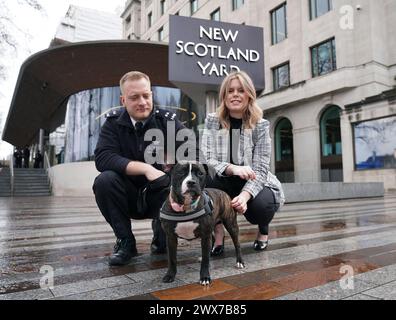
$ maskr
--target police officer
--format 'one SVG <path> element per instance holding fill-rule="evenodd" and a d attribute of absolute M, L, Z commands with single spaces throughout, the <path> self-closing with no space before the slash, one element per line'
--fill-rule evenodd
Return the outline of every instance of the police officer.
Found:
<path fill-rule="evenodd" d="M 176 118 L 176 114 L 153 109 L 153 103 L 150 78 L 145 74 L 134 70 L 124 75 L 120 81 L 121 95 L 121 101 L 124 107 L 117 111 L 110 112 L 101 130 L 95 153 L 95 159 L 96 167 L 101 174 L 96 178 L 93 187 L 97 204 L 102 214 L 113 230 L 117 239 L 114 251 L 109 260 L 109 265 L 114 266 L 128 264 L 137 253 L 135 238 L 132 231 L 130 219 L 152 219 L 153 237 L 150 249 L 153 254 L 166 253 L 166 238 L 159 221 L 159 210 L 169 192 L 170 179 L 164 172 L 164 165 L 156 163 L 152 164 L 145 162 L 145 150 L 152 142 L 143 140 L 148 129 L 160 129 L 167 140 L 167 126 L 171 121 L 175 126 L 175 132 L 185 127 Z M 145 190 L 148 186 L 150 191 Z"/>

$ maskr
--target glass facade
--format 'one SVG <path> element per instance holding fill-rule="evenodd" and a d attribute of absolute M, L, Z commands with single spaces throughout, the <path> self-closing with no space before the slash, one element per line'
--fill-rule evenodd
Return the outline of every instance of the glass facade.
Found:
<path fill-rule="evenodd" d="M 106 119 L 105 115 L 110 111 L 120 107 L 120 91 L 119 87 L 111 87 L 84 91 L 71 96 L 68 102 L 65 126 L 66 137 L 63 144 L 56 143 L 57 153 L 64 147 L 64 162 L 68 163 L 80 161 L 89 161 L 94 159 L 94 152 L 99 136 L 100 130 Z M 187 127 L 191 128 L 197 133 L 199 128 L 203 125 L 206 116 L 204 108 L 200 108 L 187 96 L 182 93 L 179 89 L 153 86 L 153 101 L 154 107 L 170 111 L 176 113 L 179 120 Z"/>
<path fill-rule="evenodd" d="M 395 116 L 362 122 L 353 126 L 354 135 L 355 157 L 355 170 L 382 169 L 392 169 L 396 168 L 396 116 Z"/>
<path fill-rule="evenodd" d="M 335 38 L 330 40 L 311 48 L 312 69 L 312 73 L 313 77 L 323 75 L 331 72 L 337 69 L 336 59 L 336 55 Z"/>
<path fill-rule="evenodd" d="M 112 108 L 120 105 L 120 91 L 119 87 L 114 87 L 110 88 L 106 88 L 89 90 L 78 93 L 70 97 L 67 108 L 66 121 L 65 162 L 85 161 L 92 160 L 99 134 L 100 129 L 105 120 L 105 114 Z"/>
<path fill-rule="evenodd" d="M 276 44 L 282 41 L 287 38 L 287 24 L 286 7 L 286 3 L 281 6 L 275 10 L 271 11 L 271 15 L 272 35 L 272 44 Z"/>

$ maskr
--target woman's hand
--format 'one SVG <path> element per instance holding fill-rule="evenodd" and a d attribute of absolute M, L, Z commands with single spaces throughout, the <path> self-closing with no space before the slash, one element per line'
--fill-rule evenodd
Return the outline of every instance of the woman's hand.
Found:
<path fill-rule="evenodd" d="M 251 198 L 251 194 L 245 191 L 242 191 L 238 196 L 233 199 L 231 203 L 234 209 L 240 214 L 244 214 L 247 210 L 247 203 Z"/>
<path fill-rule="evenodd" d="M 226 170 L 226 174 L 229 175 L 239 176 L 241 178 L 245 180 L 254 180 L 256 179 L 256 175 L 255 173 L 250 166 L 242 166 L 232 165 L 232 164 L 228 166 Z"/>

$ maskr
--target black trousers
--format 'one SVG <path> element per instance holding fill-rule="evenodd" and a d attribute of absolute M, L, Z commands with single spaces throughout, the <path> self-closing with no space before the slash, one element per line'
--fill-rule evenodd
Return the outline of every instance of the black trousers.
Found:
<path fill-rule="evenodd" d="M 254 198 L 247 203 L 247 210 L 244 215 L 249 222 L 254 225 L 258 225 L 260 233 L 263 235 L 268 235 L 269 229 L 269 225 L 279 207 L 279 203 L 276 203 L 274 195 L 270 188 L 266 187 Z M 208 178 L 206 186 L 208 188 L 217 188 L 227 193 L 232 199 L 239 195 L 246 182 L 246 181 L 237 176 L 223 177 L 216 176 L 214 179 Z"/>
<path fill-rule="evenodd" d="M 166 247 L 166 235 L 162 229 L 159 217 L 159 211 L 169 193 L 169 189 L 163 188 L 157 191 L 152 191 L 147 194 L 147 202 L 149 205 L 148 211 L 143 214 L 138 212 L 137 204 L 139 195 L 139 190 L 129 178 L 121 175 L 113 171 L 105 171 L 98 176 L 94 182 L 93 189 L 97 204 L 102 214 L 113 230 L 117 238 L 128 238 L 132 239 L 136 242 L 135 238 L 132 231 L 131 219 L 153 219 L 152 223 L 153 235 L 153 243 L 159 247 Z"/>

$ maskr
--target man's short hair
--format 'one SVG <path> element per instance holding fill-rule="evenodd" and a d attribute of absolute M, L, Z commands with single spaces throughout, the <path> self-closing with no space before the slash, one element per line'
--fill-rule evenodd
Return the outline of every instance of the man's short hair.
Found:
<path fill-rule="evenodd" d="M 124 82 L 130 81 L 139 80 L 143 78 L 147 80 L 151 87 L 151 82 L 149 77 L 146 74 L 139 71 L 132 71 L 127 73 L 121 78 L 120 83 L 120 88 L 123 95 L 123 85 L 126 83 Z"/>

